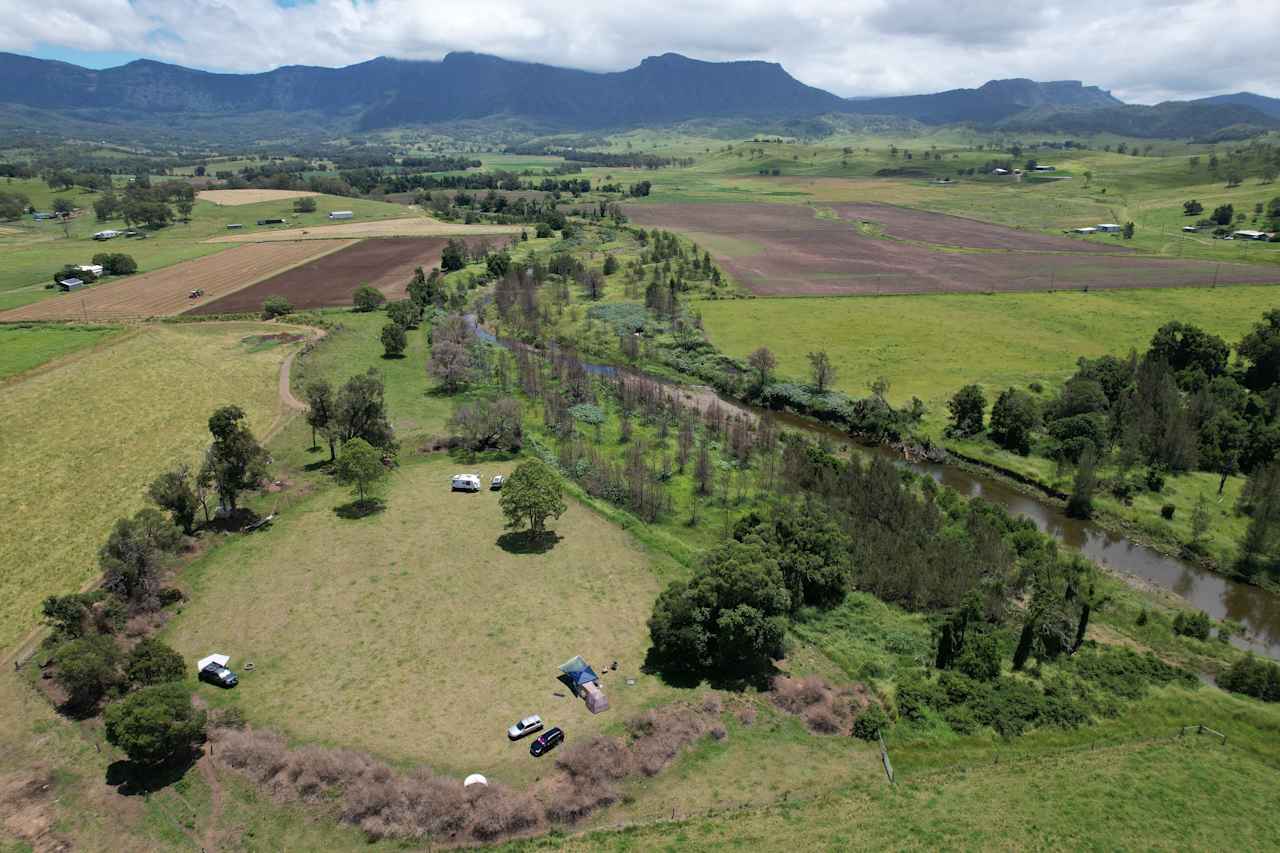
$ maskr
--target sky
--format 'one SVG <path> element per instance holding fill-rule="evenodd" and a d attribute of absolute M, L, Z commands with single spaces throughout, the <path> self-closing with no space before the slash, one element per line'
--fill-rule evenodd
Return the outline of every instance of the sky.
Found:
<path fill-rule="evenodd" d="M 844 96 L 904 94 L 977 86 L 993 78 L 1076 79 L 1102 87 L 1128 102 L 1147 103 L 1244 90 L 1280 97 L 1280 15 L 1267 8 L 1274 0 L 1022 0 L 786 0 L 651 0 L 646 3 L 575 3 L 562 0 L 81 0 L 0 0 L 0 50 L 102 68 L 144 57 L 214 71 L 257 72 L 289 64 L 340 66 L 380 56 L 435 60 L 452 50 L 472 50 L 510 58 L 599 71 L 624 70 L 646 57 L 671 51 L 704 60 L 756 59 L 779 62 L 797 79 Z"/>

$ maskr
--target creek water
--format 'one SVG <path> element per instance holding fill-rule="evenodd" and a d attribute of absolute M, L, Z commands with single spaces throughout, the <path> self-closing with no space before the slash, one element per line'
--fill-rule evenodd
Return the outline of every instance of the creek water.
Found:
<path fill-rule="evenodd" d="M 821 436 L 849 447 L 851 452 L 880 453 L 916 473 L 926 475 L 966 497 L 979 497 L 1005 507 L 1012 515 L 1028 517 L 1041 530 L 1069 548 L 1076 549 L 1100 566 L 1170 591 L 1216 619 L 1230 618 L 1245 626 L 1245 635 L 1232 638 L 1234 644 L 1280 660 L 1280 595 L 1249 584 L 1238 582 L 1189 562 L 1166 555 L 1092 523 L 1070 518 L 1055 503 L 1028 493 L 995 476 L 944 463 L 906 461 L 888 447 L 867 448 L 840 431 L 787 413 L 769 412 L 781 425 Z M 763 411 L 723 397 L 707 387 L 689 388 L 659 377 L 609 365 L 584 364 L 589 374 L 612 376 L 622 372 L 647 378 L 670 388 L 691 405 L 707 405 L 713 398 L 723 407 L 758 417 Z M 505 346 L 511 346 L 477 325 L 477 334 L 482 340 Z"/>

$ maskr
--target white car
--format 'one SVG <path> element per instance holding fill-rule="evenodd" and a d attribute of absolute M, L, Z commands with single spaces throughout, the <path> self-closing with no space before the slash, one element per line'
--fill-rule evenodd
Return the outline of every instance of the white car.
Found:
<path fill-rule="evenodd" d="M 508 736 L 510 740 L 517 740 L 535 732 L 542 730 L 544 726 L 543 720 L 540 716 L 535 714 L 527 717 L 517 722 L 508 729 Z"/>
<path fill-rule="evenodd" d="M 452 477 L 452 491 L 459 491 L 476 492 L 480 491 L 482 487 L 480 478 L 478 474 L 459 474 Z"/>
<path fill-rule="evenodd" d="M 491 482 L 490 489 L 494 491 L 501 490 L 505 482 L 505 476 L 499 474 L 492 477 Z"/>

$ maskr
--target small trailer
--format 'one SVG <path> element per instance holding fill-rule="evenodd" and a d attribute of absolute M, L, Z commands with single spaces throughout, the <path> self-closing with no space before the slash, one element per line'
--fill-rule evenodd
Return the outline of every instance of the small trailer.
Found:
<path fill-rule="evenodd" d="M 479 474 L 457 474 L 452 477 L 451 486 L 451 491 L 479 492 L 482 488 L 481 479 Z"/>
<path fill-rule="evenodd" d="M 93 239 L 99 241 L 109 240 L 120 236 L 122 232 L 115 230 L 102 230 L 104 231 L 97 232 L 93 235 Z"/>
<path fill-rule="evenodd" d="M 333 211 L 328 214 L 328 218 L 331 220 L 340 220 L 351 219 L 354 215 L 352 211 Z"/>

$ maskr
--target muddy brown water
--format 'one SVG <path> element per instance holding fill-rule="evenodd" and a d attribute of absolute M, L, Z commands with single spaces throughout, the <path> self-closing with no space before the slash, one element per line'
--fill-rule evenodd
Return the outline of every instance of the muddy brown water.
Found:
<path fill-rule="evenodd" d="M 1280 595 L 1231 579 L 1183 560 L 1169 556 L 1095 524 L 1068 517 L 1058 505 L 1023 491 L 997 477 L 943 463 L 906 461 L 889 447 L 867 448 L 840 431 L 787 413 L 768 412 L 777 422 L 790 428 L 825 437 L 863 454 L 878 453 L 918 474 L 924 475 L 968 498 L 979 497 L 1002 506 L 1013 515 L 1029 518 L 1039 529 L 1103 567 L 1173 593 L 1215 619 L 1231 618 L 1245 626 L 1245 634 L 1231 639 L 1236 645 L 1280 660 Z M 707 405 L 713 399 L 725 408 L 758 417 L 765 412 L 720 396 L 707 387 L 689 388 L 656 376 L 625 370 L 631 374 L 651 379 L 673 389 L 689 405 Z M 608 376 L 616 375 L 620 369 L 607 365 L 585 364 L 589 373 Z M 482 340 L 507 345 L 483 329 L 476 329 Z"/>

